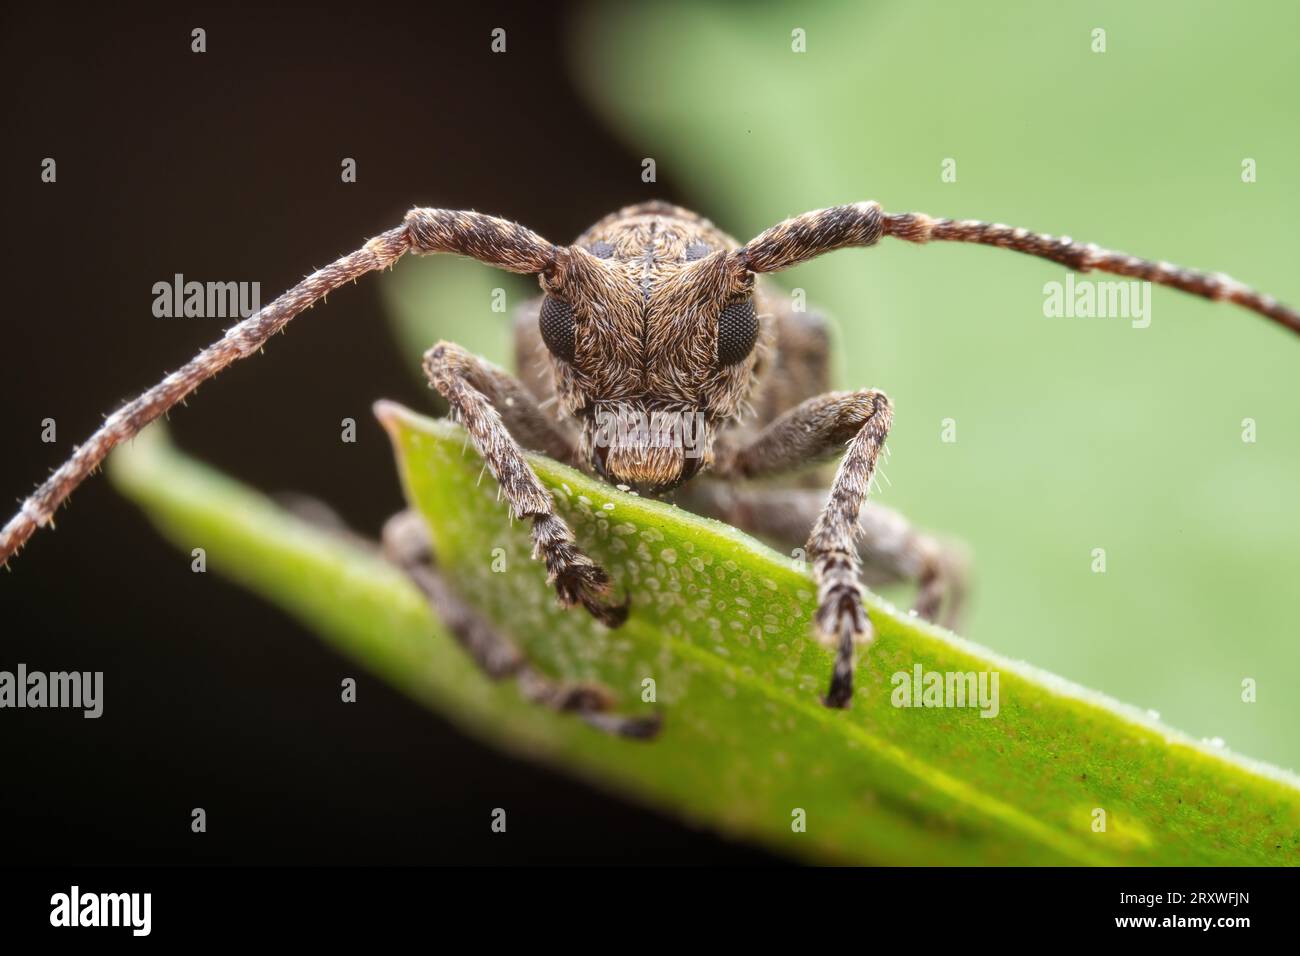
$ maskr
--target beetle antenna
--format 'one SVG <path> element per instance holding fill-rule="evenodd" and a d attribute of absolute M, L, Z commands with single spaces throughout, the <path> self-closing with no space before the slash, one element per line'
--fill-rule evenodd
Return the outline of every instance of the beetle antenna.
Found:
<path fill-rule="evenodd" d="M 1255 312 L 1300 335 L 1300 312 L 1222 273 L 1208 273 L 1163 262 L 1147 260 L 1061 237 L 1031 232 L 1027 229 L 974 220 L 937 219 L 922 213 L 885 214 L 875 201 L 811 211 L 771 227 L 735 253 L 741 265 L 755 272 L 774 272 L 840 248 L 873 246 L 884 234 L 922 245 L 936 240 L 990 245 L 1058 262 L 1078 272 L 1099 271 L 1155 283 L 1215 301 L 1228 301 Z"/>
<path fill-rule="evenodd" d="M 109 416 L 100 428 L 21 505 L 19 510 L 0 531 L 0 565 L 6 564 L 38 528 L 50 523 L 59 505 L 100 466 L 114 446 L 129 440 L 227 366 L 258 351 L 295 316 L 324 298 L 328 293 L 370 272 L 387 268 L 408 251 L 423 254 L 449 252 L 467 256 L 509 271 L 531 274 L 551 270 L 559 253 L 553 244 L 520 225 L 480 213 L 416 207 L 406 215 L 403 225 L 372 238 L 361 248 L 316 271 L 261 310 L 226 331 L 223 338 L 204 349 L 187 364 Z"/>

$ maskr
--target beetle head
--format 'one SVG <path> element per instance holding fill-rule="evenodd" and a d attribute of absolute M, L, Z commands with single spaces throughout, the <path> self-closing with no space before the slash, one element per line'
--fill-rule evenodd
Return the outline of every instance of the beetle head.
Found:
<path fill-rule="evenodd" d="M 554 268 L 540 276 L 544 296 L 539 314 L 539 329 L 552 365 L 557 396 L 565 412 L 582 427 L 581 452 L 592 469 L 607 479 L 653 495 L 669 491 L 711 463 L 716 430 L 740 414 L 768 345 L 751 273 L 735 252 L 738 244 L 703 219 L 676 207 L 656 203 L 630 207 L 596 224 L 572 246 L 558 249 Z"/>

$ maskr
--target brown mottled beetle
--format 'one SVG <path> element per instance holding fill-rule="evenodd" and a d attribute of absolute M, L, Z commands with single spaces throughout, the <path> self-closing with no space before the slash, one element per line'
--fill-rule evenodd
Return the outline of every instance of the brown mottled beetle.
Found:
<path fill-rule="evenodd" d="M 829 392 L 827 329 L 815 315 L 795 312 L 758 282 L 758 274 L 778 271 L 835 249 L 872 246 L 884 235 L 915 242 L 951 241 L 989 244 L 1045 258 L 1079 271 L 1099 270 L 1170 286 L 1208 298 L 1235 302 L 1300 333 L 1300 314 L 1226 276 L 1193 271 L 1003 225 L 886 213 L 873 201 L 809 212 L 765 231 L 743 246 L 685 209 L 655 202 L 629 207 L 597 223 L 572 245 L 557 246 L 516 223 L 472 212 L 416 208 L 395 228 L 310 276 L 116 413 L 28 499 L 0 533 L 0 563 L 6 562 L 120 441 L 129 439 L 226 366 L 261 349 L 295 315 L 361 274 L 390 266 L 405 253 L 457 253 L 509 271 L 537 275 L 544 295 L 523 310 L 515 331 L 521 381 L 450 342 L 438 342 L 424 356 L 424 368 L 485 459 L 516 518 L 530 520 L 535 549 L 562 604 L 579 604 L 610 628 L 622 623 L 628 608 L 613 601 L 609 575 L 582 553 L 521 451 L 526 447 L 588 469 L 606 480 L 653 496 L 676 493 L 678 503 L 789 547 L 804 544 L 819 588 L 815 629 L 837 653 L 825 704 L 843 708 L 851 700 L 854 645 L 871 637 L 860 580 L 915 582 L 917 612 L 925 618 L 954 622 L 962 597 L 963 565 L 949 548 L 909 527 L 900 515 L 866 502 L 876 463 L 891 424 L 891 402 L 878 390 Z M 597 727 L 631 736 L 651 736 L 656 723 L 609 714 L 611 701 L 599 687 L 553 685 L 531 669 L 521 653 L 458 599 L 436 572 L 425 527 L 408 511 L 385 526 L 385 551 L 411 575 L 473 657 L 494 676 L 515 675 L 530 698 L 578 713 Z M 843 454 L 828 495 L 798 485 L 777 489 L 738 481 L 784 473 Z"/>

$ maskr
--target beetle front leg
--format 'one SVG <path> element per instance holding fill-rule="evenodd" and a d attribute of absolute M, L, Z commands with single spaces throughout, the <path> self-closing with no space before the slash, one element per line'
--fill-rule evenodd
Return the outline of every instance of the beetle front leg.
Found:
<path fill-rule="evenodd" d="M 553 499 L 527 463 L 519 445 L 502 420 L 502 416 L 484 391 L 511 383 L 512 417 L 522 414 L 516 403 L 527 402 L 538 420 L 542 417 L 522 385 L 495 367 L 457 345 L 443 341 L 425 352 L 423 366 L 432 385 L 449 403 L 501 488 L 514 518 L 531 519 L 535 558 L 545 561 L 548 579 L 563 606 L 580 604 L 607 627 L 617 627 L 627 618 L 627 603 L 615 604 L 610 600 L 611 583 L 608 573 L 579 549 L 567 524 L 555 513 Z"/>
<path fill-rule="evenodd" d="M 867 499 L 860 510 L 857 539 L 863 582 L 872 587 L 906 582 L 917 587 L 912 611 L 918 616 L 952 630 L 959 630 L 969 574 L 969 560 L 964 547 L 918 529 L 903 514 Z M 720 520 L 765 540 L 785 553 L 804 548 L 809 532 L 825 505 L 825 493 L 811 488 L 737 484 L 708 480 L 691 485 L 677 495 L 676 502 L 699 514 Z"/>
<path fill-rule="evenodd" d="M 860 512 L 867 497 L 877 460 L 892 423 L 892 405 L 885 394 L 875 390 L 829 393 L 806 401 L 769 424 L 752 442 L 721 461 L 721 473 L 746 477 L 787 470 L 827 456 L 848 443 L 825 505 L 814 524 L 806 546 L 819 590 L 815 622 L 819 638 L 837 651 L 833 672 L 825 703 L 829 707 L 846 708 L 852 696 L 854 644 L 871 640 L 871 625 L 864 608 L 857 540 Z"/>
<path fill-rule="evenodd" d="M 830 686 L 824 702 L 831 707 L 847 707 L 852 695 L 854 644 L 871 640 L 871 625 L 863 605 L 858 550 L 855 542 L 860 509 L 867 496 L 879 454 L 892 422 L 892 405 L 882 391 L 855 393 L 848 407 L 865 417 L 838 468 L 826 505 L 814 525 L 807 546 L 819 587 L 818 608 L 815 619 L 819 633 L 825 640 L 837 642 L 837 654 Z"/>

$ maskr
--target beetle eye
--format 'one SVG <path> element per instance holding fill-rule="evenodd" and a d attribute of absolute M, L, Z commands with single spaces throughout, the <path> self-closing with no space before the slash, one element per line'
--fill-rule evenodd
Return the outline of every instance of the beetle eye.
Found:
<path fill-rule="evenodd" d="M 757 341 L 759 326 L 754 304 L 752 297 L 731 303 L 720 313 L 718 321 L 718 360 L 721 366 L 730 366 L 744 360 L 753 349 Z"/>
<path fill-rule="evenodd" d="M 544 296 L 539 315 L 539 326 L 542 339 L 552 354 L 567 362 L 572 362 L 575 354 L 575 320 L 572 306 L 548 295 Z"/>

